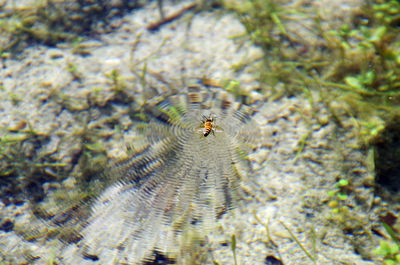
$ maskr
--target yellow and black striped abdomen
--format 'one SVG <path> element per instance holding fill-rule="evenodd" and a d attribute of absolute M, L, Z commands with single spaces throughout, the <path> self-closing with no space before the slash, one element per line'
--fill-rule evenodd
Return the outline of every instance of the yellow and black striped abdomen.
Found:
<path fill-rule="evenodd" d="M 206 137 L 209 135 L 213 128 L 212 127 L 212 121 L 211 119 L 207 119 L 204 123 L 204 130 L 203 134 L 205 138 Z"/>

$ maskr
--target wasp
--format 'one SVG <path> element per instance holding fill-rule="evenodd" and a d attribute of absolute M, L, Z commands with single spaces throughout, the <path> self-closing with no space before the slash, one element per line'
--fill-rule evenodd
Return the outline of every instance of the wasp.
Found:
<path fill-rule="evenodd" d="M 222 130 L 222 128 L 221 128 L 216 125 L 215 124 L 215 117 L 212 117 L 211 113 L 208 117 L 207 117 L 203 115 L 202 125 L 198 128 L 198 131 L 201 131 L 204 137 L 207 137 L 211 132 L 215 137 L 215 132 L 221 132 Z"/>

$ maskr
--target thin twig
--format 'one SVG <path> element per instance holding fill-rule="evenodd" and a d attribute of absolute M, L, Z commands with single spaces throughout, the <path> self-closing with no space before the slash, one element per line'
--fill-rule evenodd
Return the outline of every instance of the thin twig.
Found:
<path fill-rule="evenodd" d="M 160 21 L 155 22 L 151 23 L 147 26 L 147 30 L 153 31 L 158 30 L 161 26 L 170 22 L 178 18 L 184 14 L 185 12 L 190 10 L 194 8 L 199 4 L 196 3 L 192 3 L 184 7 L 180 10 L 170 15 L 162 17 Z"/>

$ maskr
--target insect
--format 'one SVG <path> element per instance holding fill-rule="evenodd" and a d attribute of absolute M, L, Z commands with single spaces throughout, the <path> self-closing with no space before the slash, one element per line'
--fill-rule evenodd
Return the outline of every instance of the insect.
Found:
<path fill-rule="evenodd" d="M 215 132 L 221 132 L 222 130 L 222 128 L 221 128 L 216 125 L 215 124 L 215 117 L 213 118 L 211 114 L 207 117 L 203 115 L 202 125 L 197 130 L 202 132 L 204 137 L 207 137 L 211 132 L 215 137 Z"/>

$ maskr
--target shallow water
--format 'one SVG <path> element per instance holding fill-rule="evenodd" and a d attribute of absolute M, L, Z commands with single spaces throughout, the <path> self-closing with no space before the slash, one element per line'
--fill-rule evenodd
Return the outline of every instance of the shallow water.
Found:
<path fill-rule="evenodd" d="M 287 47 L 286 55 L 309 56 L 314 51 L 317 57 L 323 46 L 309 29 L 310 17 L 297 23 L 287 19 L 288 34 L 299 34 L 298 42 L 289 44 L 280 31 L 273 31 L 270 54 L 259 47 L 236 16 L 214 7 L 202 11 L 186 8 L 194 3 L 188 1 L 176 2 L 163 1 L 163 15 L 173 17 L 169 23 L 161 23 L 157 31 L 147 31 L 148 26 L 161 18 L 157 2 L 150 2 L 139 8 L 119 10 L 117 18 L 107 12 L 107 26 L 90 22 L 92 34 L 84 35 L 84 39 L 48 46 L 26 40 L 21 53 L 5 55 L 2 62 L 1 76 L 0 133 L 0 193 L 2 199 L 0 203 L 0 264 L 140 264 L 145 259 L 163 264 L 235 264 L 235 255 L 237 264 L 267 264 L 272 261 L 285 264 L 374 264 L 381 261 L 371 250 L 381 239 L 377 214 L 384 212 L 381 207 L 371 208 L 375 190 L 366 182 L 371 181 L 370 152 L 360 149 L 357 124 L 339 99 L 327 102 L 323 90 L 307 90 L 304 94 L 290 91 L 291 84 L 279 81 L 288 76 L 287 82 L 298 80 L 300 67 L 281 73 L 281 65 L 265 69 L 265 60 L 274 60 L 273 45 L 281 41 L 281 48 Z M 339 17 L 357 13 L 358 1 L 338 4 L 346 12 L 326 13 L 331 7 L 316 3 L 324 17 L 322 27 L 337 25 Z M 203 136 L 203 117 L 214 117 L 214 133 Z M 302 11 L 309 6 L 288 2 L 289 6 Z M 259 80 L 267 76 L 276 81 L 274 85 Z M 340 186 L 340 179 L 350 180 L 349 184 Z"/>

